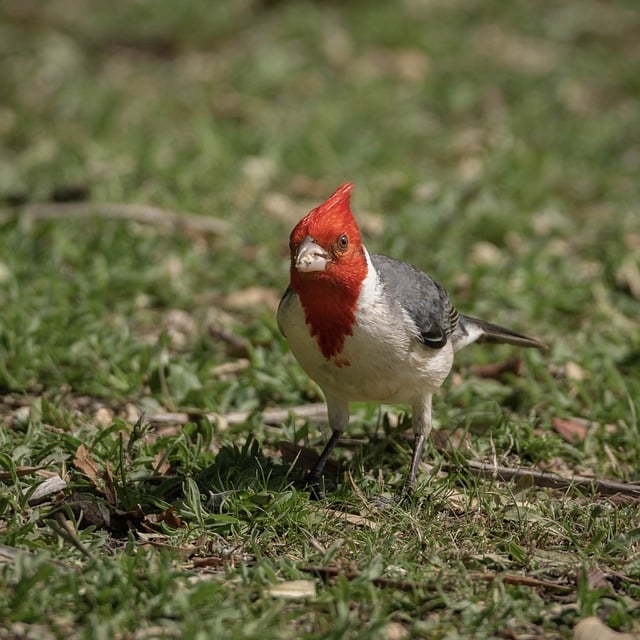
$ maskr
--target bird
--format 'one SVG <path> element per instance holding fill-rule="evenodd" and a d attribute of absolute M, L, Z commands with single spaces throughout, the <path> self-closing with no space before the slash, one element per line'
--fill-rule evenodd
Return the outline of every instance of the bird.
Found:
<path fill-rule="evenodd" d="M 338 441 L 349 425 L 349 403 L 354 401 L 410 405 L 414 439 L 410 465 L 403 484 L 403 494 L 411 494 L 415 488 L 418 469 L 432 425 L 432 399 L 449 374 L 457 351 L 473 343 L 504 343 L 521 347 L 545 349 L 543 342 L 495 324 L 459 313 L 453 305 L 445 289 L 433 278 L 410 264 L 387 256 L 368 252 L 350 205 L 353 183 L 342 184 L 325 202 L 313 209 L 298 222 L 289 236 L 290 282 L 278 306 L 277 323 L 295 358 L 309 377 L 317 383 L 324 395 L 331 435 L 306 479 L 307 486 L 320 497 L 324 496 L 322 481 L 324 467 Z"/>

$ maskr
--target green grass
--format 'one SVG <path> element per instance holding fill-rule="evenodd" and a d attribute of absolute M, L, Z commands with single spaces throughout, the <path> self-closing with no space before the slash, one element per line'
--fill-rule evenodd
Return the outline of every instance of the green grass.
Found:
<path fill-rule="evenodd" d="M 466 468 L 465 459 L 637 482 L 640 465 L 640 239 L 638 222 L 640 147 L 640 14 L 631 0 L 573 2 L 321 2 L 126 3 L 117 8 L 60 0 L 41 5 L 15 0 L 0 6 L 0 479 L 0 542 L 20 552 L 0 554 L 0 636 L 56 638 L 395 638 L 570 637 L 577 620 L 595 614 L 615 629 L 640 632 L 640 515 L 638 501 L 475 478 Z M 300 472 L 278 454 L 278 441 L 320 447 L 318 424 L 291 417 L 277 425 L 265 424 L 260 411 L 321 401 L 319 392 L 295 363 L 275 325 L 274 303 L 287 283 L 287 234 L 298 219 L 346 180 L 355 182 L 354 205 L 369 247 L 411 262 L 440 279 L 460 310 L 539 336 L 551 345 L 547 354 L 525 353 L 522 374 L 497 381 L 473 376 L 474 366 L 507 359 L 511 348 L 474 347 L 464 352 L 434 406 L 437 427 L 471 434 L 459 451 L 429 450 L 427 461 L 454 469 L 448 475 L 423 473 L 414 499 L 382 508 L 378 497 L 393 497 L 410 459 L 410 443 L 393 425 L 406 420 L 402 407 L 355 406 L 351 436 L 364 444 L 336 452 L 342 465 L 326 501 L 315 502 L 299 486 Z M 46 220 L 28 216 L 22 205 L 48 202 L 70 188 L 94 203 L 138 203 L 225 219 L 231 231 L 220 236 L 98 217 Z M 583 438 L 569 444 L 553 430 L 553 419 L 576 417 L 590 422 Z M 289 600 L 272 594 L 273 586 L 289 580 L 311 580 L 316 594 Z M 52 473 L 66 479 L 66 489 L 35 505 L 29 497 Z M 148 422 L 147 416 L 166 411 L 190 412 L 185 428 Z M 555 582 L 566 590 L 513 584 L 513 575 Z M 323 581 L 307 568 L 333 568 L 340 575 Z M 208 417 L 248 411 L 241 423 Z M 76 459 L 83 444 L 95 467 Z"/>

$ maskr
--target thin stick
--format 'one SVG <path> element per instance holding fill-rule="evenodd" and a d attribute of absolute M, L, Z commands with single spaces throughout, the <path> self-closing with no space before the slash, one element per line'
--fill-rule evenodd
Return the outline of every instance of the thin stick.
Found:
<path fill-rule="evenodd" d="M 9 546 L 4 544 L 0 544 L 0 563 L 14 562 L 20 554 L 34 556 L 39 552 Z M 78 570 L 79 568 L 70 565 L 52 558 L 48 558 L 48 561 L 55 566 L 65 569 Z"/>
<path fill-rule="evenodd" d="M 228 425 L 236 425 L 247 421 L 253 412 L 243 411 L 234 412 L 227 414 L 203 413 L 195 412 L 159 412 L 147 415 L 146 420 L 151 423 L 162 424 L 185 424 L 193 420 L 196 416 L 206 417 L 213 422 L 222 421 Z M 303 419 L 325 422 L 327 421 L 326 406 L 322 403 L 316 403 L 287 408 L 268 408 L 261 412 L 264 423 L 270 425 L 278 425 L 286 420 L 291 413 Z"/>
<path fill-rule="evenodd" d="M 514 468 L 477 462 L 469 460 L 466 468 L 475 476 L 493 479 L 497 478 L 503 481 L 524 478 L 530 478 L 536 486 L 565 490 L 573 488 L 583 491 L 593 491 L 605 495 L 612 495 L 621 494 L 634 497 L 640 497 L 640 484 L 626 483 L 586 476 L 578 475 L 563 477 L 553 473 L 529 468 Z M 457 468 L 452 465 L 443 465 L 442 470 L 449 472 Z"/>
<path fill-rule="evenodd" d="M 224 235 L 229 233 L 231 227 L 227 222 L 213 217 L 168 210 L 153 206 L 127 203 L 71 202 L 63 203 L 37 203 L 0 211 L 0 222 L 4 222 L 19 216 L 30 218 L 36 220 L 54 220 L 83 219 L 95 217 L 110 219 L 131 221 L 181 229 L 188 231 L 216 235 Z"/>
<path fill-rule="evenodd" d="M 537 588 L 564 591 L 571 591 L 572 587 L 566 585 L 515 574 L 503 574 L 468 572 L 469 578 L 492 582 L 499 580 L 507 584 Z M 326 580 L 338 577 L 343 577 L 350 581 L 357 579 L 362 575 L 357 571 L 344 571 L 338 567 L 318 566 L 304 566 L 299 569 L 307 573 L 311 573 L 326 581 Z M 371 583 L 380 587 L 390 587 L 405 591 L 411 591 L 419 589 L 431 589 L 431 583 L 403 580 L 380 578 L 371 578 Z"/>

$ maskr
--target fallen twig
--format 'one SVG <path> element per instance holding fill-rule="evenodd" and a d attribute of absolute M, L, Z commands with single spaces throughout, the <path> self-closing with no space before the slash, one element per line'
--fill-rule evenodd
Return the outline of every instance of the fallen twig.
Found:
<path fill-rule="evenodd" d="M 247 421 L 253 412 L 245 411 L 239 411 L 226 414 L 189 412 L 157 412 L 153 414 L 149 414 L 146 418 L 149 423 L 164 424 L 185 424 L 199 417 L 205 417 L 214 422 L 222 422 L 228 425 L 236 425 Z M 287 408 L 268 408 L 261 412 L 263 423 L 270 425 L 278 425 L 286 420 L 291 413 L 304 419 L 322 422 L 327 422 L 326 407 L 324 403 L 316 403 Z"/>
<path fill-rule="evenodd" d="M 493 582 L 499 580 L 506 584 L 561 591 L 571 591 L 573 587 L 567 585 L 516 574 L 500 574 L 481 572 L 469 572 L 468 576 L 473 579 L 482 580 L 486 582 Z M 299 569 L 307 573 L 311 573 L 319 577 L 324 581 L 338 577 L 343 577 L 350 581 L 357 579 L 363 574 L 356 570 L 346 571 L 337 567 L 317 566 L 304 566 Z M 390 587 L 405 591 L 412 591 L 420 589 L 432 589 L 431 583 L 379 577 L 371 579 L 371 583 L 380 587 Z"/>
<path fill-rule="evenodd" d="M 625 483 L 592 477 L 579 475 L 564 477 L 551 472 L 522 467 L 514 468 L 477 462 L 470 460 L 466 463 L 468 471 L 477 477 L 495 478 L 505 481 L 523 478 L 530 478 L 536 486 L 565 490 L 573 488 L 583 491 L 593 491 L 605 495 L 612 495 L 621 494 L 640 498 L 640 484 Z M 458 468 L 452 465 L 443 465 L 442 470 L 449 472 Z"/>
<path fill-rule="evenodd" d="M 43 467 L 26 466 L 22 467 L 18 467 L 11 471 L 1 470 L 0 473 L 0 480 L 10 480 L 14 476 L 19 477 L 37 473 L 42 471 Z"/>
<path fill-rule="evenodd" d="M 19 216 L 39 220 L 61 220 L 90 218 L 95 216 L 109 219 L 124 220 L 182 229 L 186 231 L 217 235 L 224 235 L 230 232 L 230 225 L 225 221 L 208 216 L 172 211 L 153 206 L 125 203 L 73 202 L 52 203 L 42 203 L 30 204 L 0 211 L 0 222 L 4 222 Z"/>
<path fill-rule="evenodd" d="M 14 562 L 18 556 L 22 554 L 31 556 L 35 556 L 38 552 L 14 547 L 3 544 L 0 544 L 0 563 L 5 563 Z M 48 562 L 57 567 L 65 569 L 77 570 L 77 568 L 63 562 L 48 557 Z"/>
<path fill-rule="evenodd" d="M 210 335 L 220 341 L 227 345 L 229 355 L 230 355 L 236 358 L 247 358 L 249 354 L 249 346 L 246 340 L 221 327 L 215 326 L 210 326 L 209 331 Z"/>
<path fill-rule="evenodd" d="M 493 582 L 499 580 L 506 584 L 561 591 L 572 591 L 573 587 L 569 585 L 543 580 L 524 575 L 512 574 L 499 574 L 479 572 L 470 572 L 469 575 L 471 578 L 483 580 L 487 582 Z"/>

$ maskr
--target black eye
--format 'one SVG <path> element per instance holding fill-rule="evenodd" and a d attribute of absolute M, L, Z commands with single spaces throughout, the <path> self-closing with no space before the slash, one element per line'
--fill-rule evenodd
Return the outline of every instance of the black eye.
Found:
<path fill-rule="evenodd" d="M 339 249 L 344 251 L 348 248 L 349 242 L 348 238 L 346 234 L 342 234 L 338 239 L 338 243 L 337 244 Z"/>

